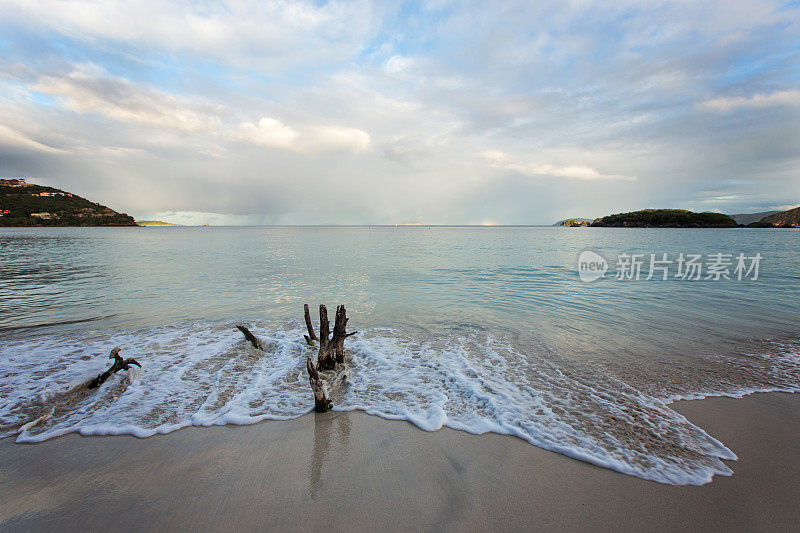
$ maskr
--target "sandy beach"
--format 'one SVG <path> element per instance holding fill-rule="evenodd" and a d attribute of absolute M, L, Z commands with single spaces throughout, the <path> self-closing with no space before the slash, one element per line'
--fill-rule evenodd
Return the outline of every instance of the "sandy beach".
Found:
<path fill-rule="evenodd" d="M 446 428 L 427 433 L 406 422 L 385 420 L 359 412 L 311 414 L 289 422 L 272 421 L 249 426 L 191 428 L 151 438 L 65 436 L 34 445 L 15 445 L 11 439 L 0 441 L 0 530 L 108 530 L 176 529 L 181 530 L 376 530 L 573 530 L 606 529 L 770 531 L 794 530 L 800 519 L 800 395 L 758 394 L 739 400 L 719 398 L 678 403 L 674 408 L 732 449 L 738 456 L 732 477 L 715 477 L 712 483 L 699 487 L 664 485 L 635 478 L 539 449 L 517 438 L 492 434 L 472 435 Z"/>

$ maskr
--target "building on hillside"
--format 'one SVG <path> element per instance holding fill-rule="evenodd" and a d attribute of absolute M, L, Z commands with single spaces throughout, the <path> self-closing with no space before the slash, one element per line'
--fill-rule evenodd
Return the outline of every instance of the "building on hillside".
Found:
<path fill-rule="evenodd" d="M 33 196 L 46 197 L 54 197 L 59 196 L 70 197 L 74 196 L 73 194 L 64 192 L 42 192 L 38 193 L 34 193 Z"/>
<path fill-rule="evenodd" d="M 31 216 L 34 217 L 44 219 L 51 219 L 55 216 L 52 213 L 48 212 L 41 212 L 39 213 L 31 213 Z"/>

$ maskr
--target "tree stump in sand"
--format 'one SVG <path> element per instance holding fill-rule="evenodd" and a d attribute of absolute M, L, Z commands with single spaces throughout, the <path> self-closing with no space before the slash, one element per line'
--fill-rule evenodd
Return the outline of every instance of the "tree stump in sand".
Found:
<path fill-rule="evenodd" d="M 129 371 L 130 365 L 135 365 L 141 368 L 141 364 L 133 358 L 123 359 L 119 354 L 121 349 L 117 347 L 110 352 L 109 359 L 114 359 L 114 363 L 110 368 L 87 383 L 87 388 L 92 389 L 96 388 L 103 384 L 111 375 L 121 370 Z"/>
<path fill-rule="evenodd" d="M 307 361 L 307 368 L 309 375 L 309 379 L 315 400 L 315 412 L 326 412 L 332 408 L 333 402 L 328 399 L 327 383 L 320 377 L 312 359 L 308 356 Z"/>
<path fill-rule="evenodd" d="M 315 411 L 320 412 L 328 411 L 333 405 L 328 396 L 328 387 L 326 381 L 320 376 L 319 371 L 328 371 L 332 386 L 344 380 L 343 367 L 345 357 L 344 340 L 358 332 L 346 333 L 346 325 L 348 320 L 344 305 L 337 306 L 332 338 L 330 334 L 330 326 L 325 305 L 320 305 L 319 309 L 320 321 L 320 335 L 317 339 L 312 326 L 307 303 L 304 307 L 305 318 L 308 334 L 304 336 L 308 344 L 312 344 L 312 340 L 318 340 L 319 346 L 316 365 L 311 357 L 307 357 L 307 369 L 309 373 L 309 379 L 315 398 Z"/>
<path fill-rule="evenodd" d="M 320 326 L 319 349 L 316 365 L 318 369 L 325 370 L 334 370 L 337 363 L 344 363 L 344 340 L 348 337 L 353 335 L 358 332 L 346 333 L 346 324 L 348 320 L 344 305 L 337 306 L 332 338 L 330 337 L 328 316 L 326 307 L 320 304 Z"/>
<path fill-rule="evenodd" d="M 264 351 L 264 347 L 260 341 L 247 327 L 240 325 L 236 325 L 237 329 L 245 336 L 246 340 L 250 342 L 253 348 Z"/>

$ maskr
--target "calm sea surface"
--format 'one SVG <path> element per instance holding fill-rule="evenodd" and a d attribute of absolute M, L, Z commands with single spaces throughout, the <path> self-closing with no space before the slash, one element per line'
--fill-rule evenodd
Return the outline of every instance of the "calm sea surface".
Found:
<path fill-rule="evenodd" d="M 182 228 L 0 228 L 0 433 L 33 442 L 68 432 L 154 434 L 192 425 L 243 423 L 300 416 L 310 409 L 302 331 L 303 304 L 347 304 L 350 328 L 360 332 L 347 343 L 353 357 L 351 385 L 333 398 L 338 409 L 361 409 L 388 418 L 405 418 L 430 431 L 444 425 L 476 433 L 491 431 L 515 435 L 537 445 L 631 474 L 667 483 L 702 483 L 731 470 L 720 460 L 734 458 L 729 449 L 667 408 L 671 400 L 714 394 L 738 395 L 757 390 L 797 390 L 800 373 L 800 230 L 762 230 L 487 227 L 191 227 Z M 687 281 L 676 277 L 677 263 L 668 265 L 668 279 L 646 279 L 651 253 L 675 261 L 679 254 L 732 254 L 731 279 Z M 119 377 L 92 396 L 73 398 L 65 390 L 108 366 L 107 352 L 115 346 L 143 362 L 143 371 L 130 378 Z M 589 249 L 609 261 L 607 277 L 586 284 L 578 276 L 578 255 Z M 618 254 L 645 254 L 640 280 L 615 280 Z M 733 272 L 738 254 L 761 255 L 757 279 L 736 280 Z M 253 354 L 233 325 L 245 322 L 268 343 L 267 355 Z M 41 415 L 46 418 L 32 427 L 20 427 Z"/>

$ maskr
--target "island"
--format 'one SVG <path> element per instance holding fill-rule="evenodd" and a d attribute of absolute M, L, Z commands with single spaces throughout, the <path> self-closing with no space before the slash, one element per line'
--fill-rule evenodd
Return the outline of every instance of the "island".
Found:
<path fill-rule="evenodd" d="M 800 206 L 792 209 L 771 214 L 759 220 L 759 221 L 748 224 L 747 227 L 760 228 L 769 228 L 773 227 L 786 228 L 791 228 L 800 226 Z"/>
<path fill-rule="evenodd" d="M 552 225 L 563 227 L 587 227 L 592 223 L 594 219 L 586 218 L 569 218 L 557 222 Z"/>
<path fill-rule="evenodd" d="M 770 211 L 758 213 L 743 213 L 732 215 L 710 212 L 696 212 L 679 209 L 648 209 L 610 215 L 595 219 L 583 218 L 569 218 L 557 222 L 552 226 L 565 227 L 632 227 L 639 228 L 662 227 L 713 228 L 795 228 L 800 227 L 800 206 L 784 211 Z"/>
<path fill-rule="evenodd" d="M 91 201 L 69 192 L 54 188 L 30 183 L 25 179 L 0 179 L 0 226 L 42 227 L 63 226 L 138 226 L 133 218 L 126 214 L 117 212 L 106 206 Z"/>
<path fill-rule="evenodd" d="M 172 223 L 160 221 L 135 221 L 139 226 L 146 227 L 163 227 L 161 226 L 170 227 L 181 227 L 184 225 Z"/>
<path fill-rule="evenodd" d="M 590 226 L 595 227 L 636 227 L 640 228 L 663 227 L 677 228 L 681 227 L 696 228 L 717 228 L 738 227 L 737 222 L 728 215 L 710 212 L 703 212 L 699 213 L 687 210 L 673 209 L 647 209 L 638 211 L 608 215 L 594 221 Z"/>

